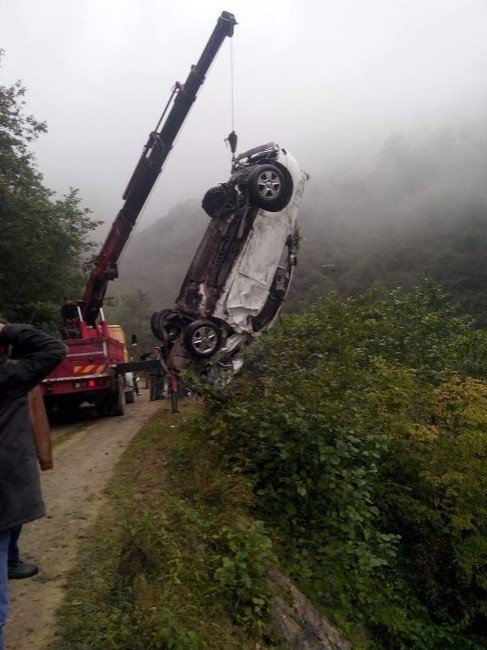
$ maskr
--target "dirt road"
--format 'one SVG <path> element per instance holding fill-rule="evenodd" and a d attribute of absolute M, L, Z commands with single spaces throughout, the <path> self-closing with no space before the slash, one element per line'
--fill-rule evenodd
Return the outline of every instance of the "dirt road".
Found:
<path fill-rule="evenodd" d="M 42 571 L 35 578 L 9 582 L 11 601 L 10 615 L 6 627 L 6 650 L 43 650 L 52 638 L 55 613 L 62 600 L 67 573 L 72 566 L 86 530 L 96 519 L 104 499 L 104 489 L 117 461 L 127 445 L 141 427 L 165 403 L 148 401 L 148 391 L 143 391 L 135 404 L 127 407 L 127 414 L 123 417 L 89 420 L 69 426 L 55 428 L 54 470 L 42 474 L 43 491 L 48 511 L 47 517 L 24 526 L 20 540 L 21 557 L 25 561 L 32 561 L 40 565 Z"/>

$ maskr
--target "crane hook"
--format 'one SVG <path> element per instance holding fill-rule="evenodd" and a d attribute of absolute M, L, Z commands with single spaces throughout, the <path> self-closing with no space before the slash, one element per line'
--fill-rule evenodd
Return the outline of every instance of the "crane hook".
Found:
<path fill-rule="evenodd" d="M 232 155 L 234 155 L 236 150 L 238 140 L 238 136 L 234 130 L 223 140 L 229 144 Z"/>

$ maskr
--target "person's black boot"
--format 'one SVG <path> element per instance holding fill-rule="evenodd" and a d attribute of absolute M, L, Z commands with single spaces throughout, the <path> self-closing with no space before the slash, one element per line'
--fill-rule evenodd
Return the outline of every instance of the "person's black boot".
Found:
<path fill-rule="evenodd" d="M 19 560 L 16 562 L 8 564 L 8 579 L 22 579 L 31 577 L 35 575 L 39 572 L 39 567 L 34 564 L 28 564 Z"/>

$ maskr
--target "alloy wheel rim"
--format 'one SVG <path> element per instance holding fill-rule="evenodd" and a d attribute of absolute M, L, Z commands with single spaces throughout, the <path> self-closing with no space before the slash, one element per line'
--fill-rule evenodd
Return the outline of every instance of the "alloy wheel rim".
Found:
<path fill-rule="evenodd" d="M 192 338 L 192 342 L 194 347 L 198 352 L 203 354 L 207 354 L 211 352 L 216 348 L 217 338 L 216 333 L 212 327 L 206 326 L 200 326 L 194 333 Z"/>
<path fill-rule="evenodd" d="M 259 194 L 264 200 L 271 200 L 276 198 L 280 195 L 281 189 L 281 180 L 277 173 L 269 170 L 266 170 L 260 173 L 257 180 L 257 186 Z"/>

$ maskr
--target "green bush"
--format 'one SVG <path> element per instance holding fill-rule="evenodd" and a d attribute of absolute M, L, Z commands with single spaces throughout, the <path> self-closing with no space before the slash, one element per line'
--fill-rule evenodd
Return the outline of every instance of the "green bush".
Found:
<path fill-rule="evenodd" d="M 487 385 L 481 379 L 487 376 L 485 332 L 473 332 L 467 319 L 457 316 L 438 289 L 428 284 L 410 294 L 377 292 L 344 300 L 333 295 L 299 315 L 288 316 L 268 337 L 250 350 L 244 374 L 219 396 L 207 398 L 209 416 L 203 428 L 223 453 L 230 468 L 248 476 L 252 482 L 258 515 L 274 527 L 282 546 L 282 557 L 303 589 L 329 614 L 347 635 L 359 639 L 363 627 L 368 631 L 370 647 L 455 648 L 482 647 L 481 632 L 485 612 L 486 498 L 485 460 L 487 453 Z"/>

